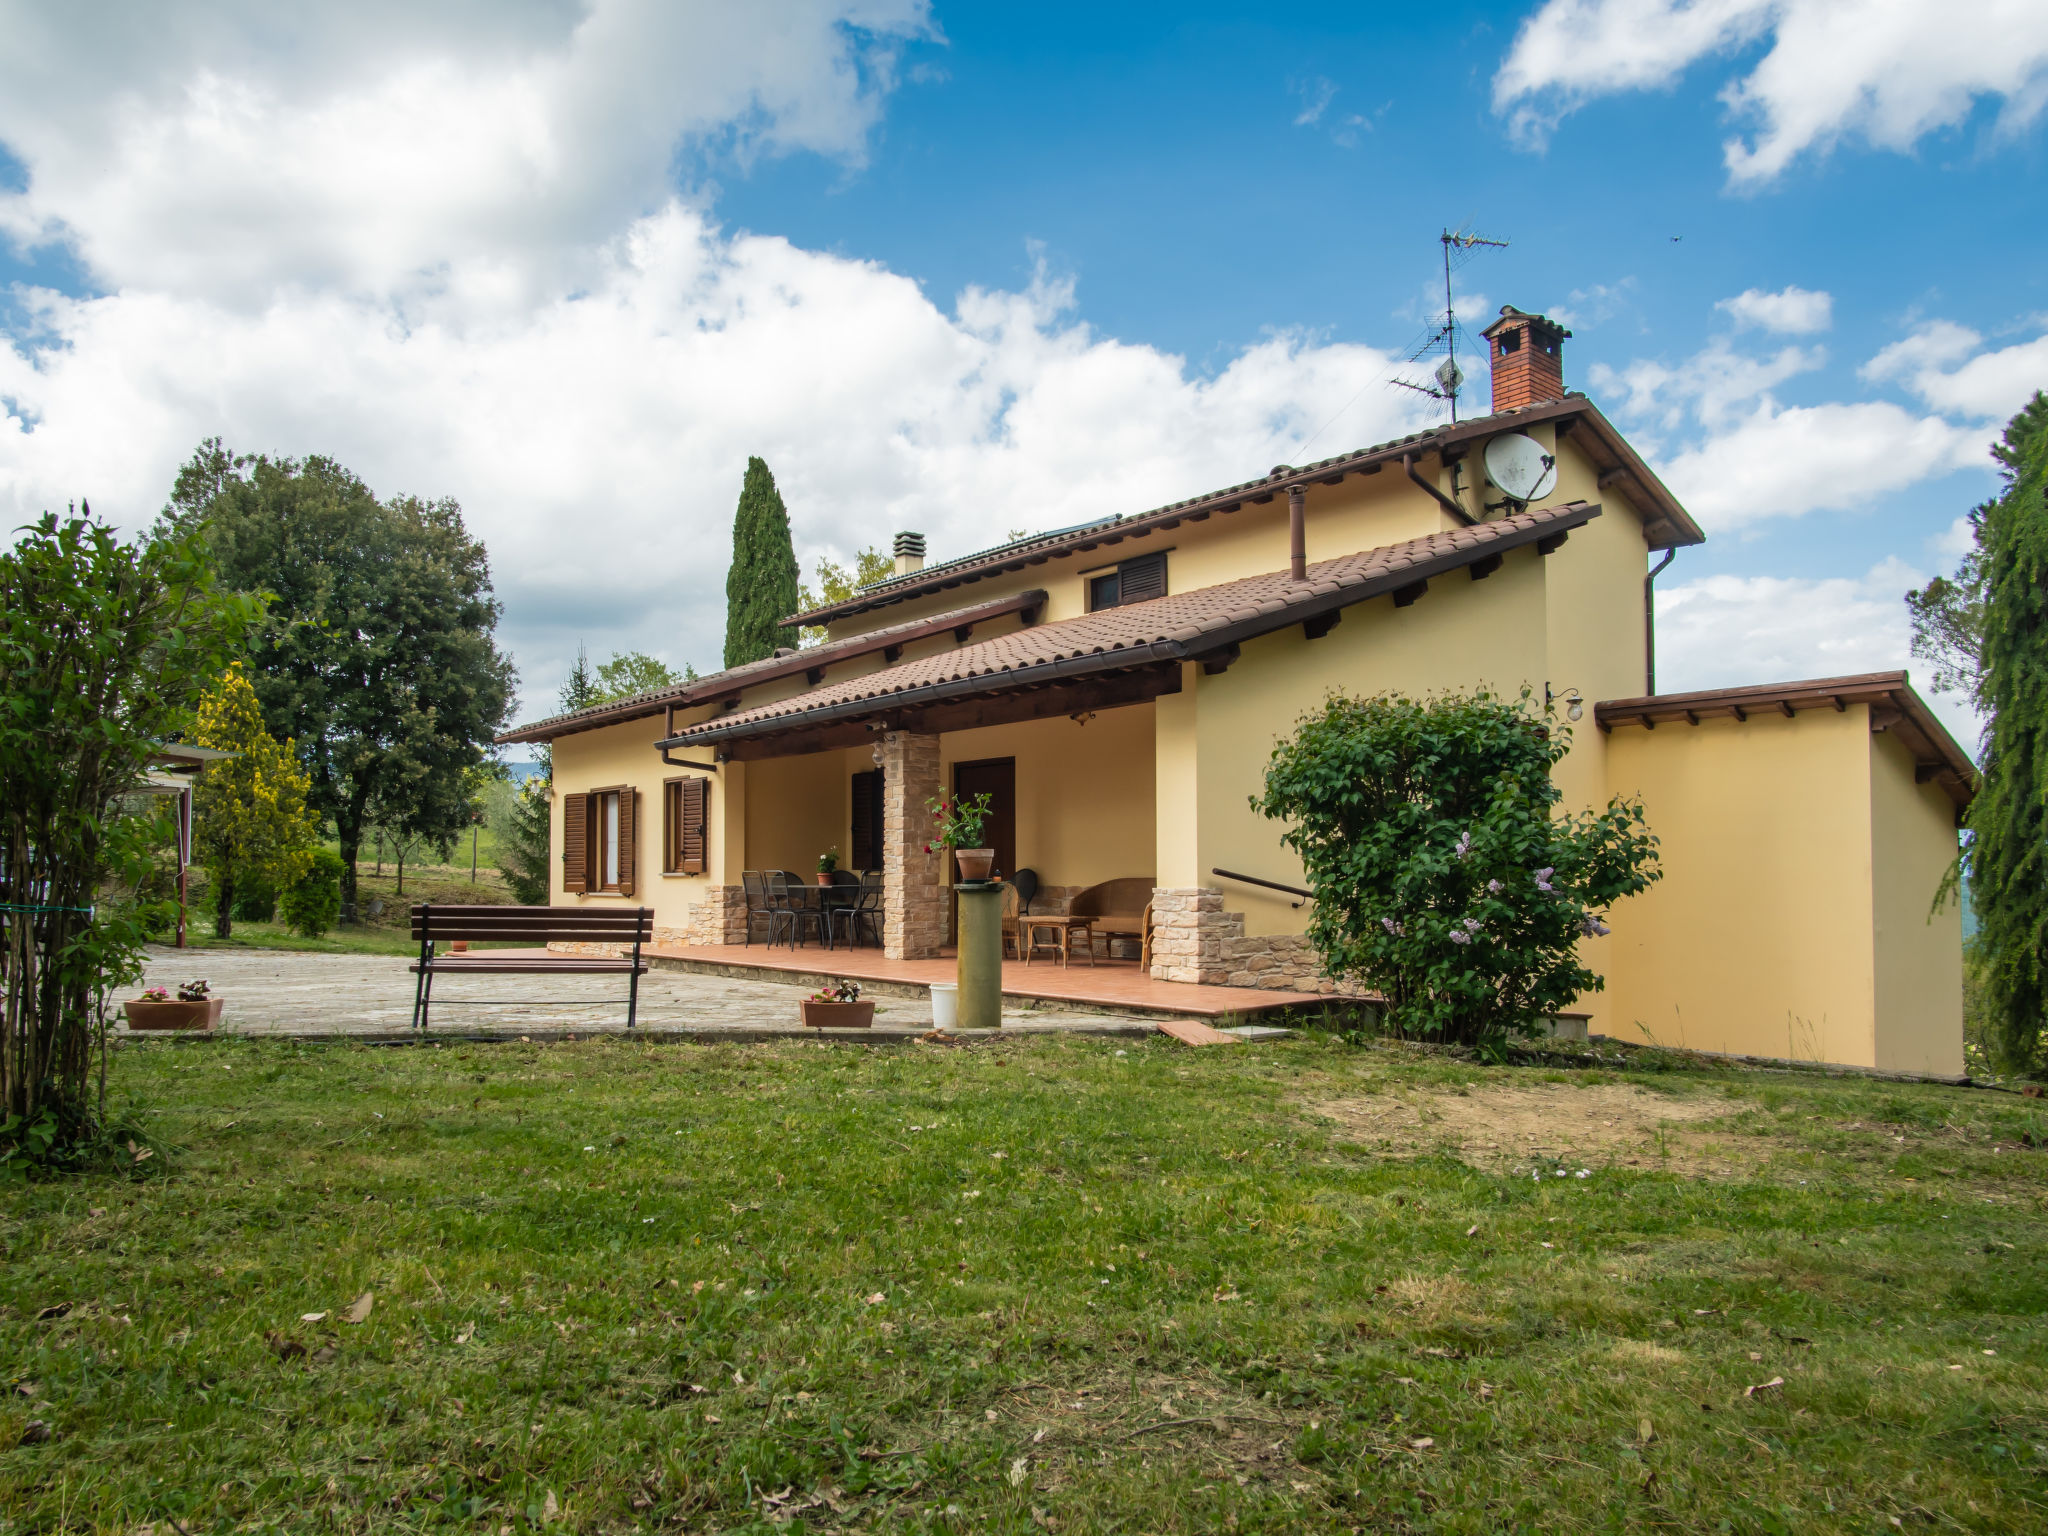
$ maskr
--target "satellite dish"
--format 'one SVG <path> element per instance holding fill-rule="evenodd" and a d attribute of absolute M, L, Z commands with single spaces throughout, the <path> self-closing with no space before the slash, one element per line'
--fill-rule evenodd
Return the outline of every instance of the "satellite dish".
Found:
<path fill-rule="evenodd" d="M 1513 500 L 1527 503 L 1547 495 L 1556 484 L 1556 459 L 1533 439 L 1520 433 L 1506 433 L 1493 438 L 1484 449 L 1484 464 L 1489 481 Z"/>
<path fill-rule="evenodd" d="M 1436 370 L 1434 376 L 1443 393 L 1447 395 L 1456 395 L 1462 386 L 1465 376 L 1453 357 L 1446 357 Z"/>

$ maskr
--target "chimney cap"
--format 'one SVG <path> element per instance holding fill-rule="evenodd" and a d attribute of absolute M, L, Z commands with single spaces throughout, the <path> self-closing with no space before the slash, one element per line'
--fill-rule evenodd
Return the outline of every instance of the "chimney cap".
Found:
<path fill-rule="evenodd" d="M 908 556 L 923 557 L 926 551 L 925 537 L 922 533 L 913 531 L 899 531 L 894 535 L 893 553 L 898 556 Z"/>
<path fill-rule="evenodd" d="M 1482 336 L 1490 340 L 1498 332 L 1514 328 L 1520 323 L 1525 323 L 1542 339 L 1554 341 L 1571 338 L 1574 333 L 1541 314 L 1521 311 L 1512 305 L 1503 304 L 1500 309 L 1499 318 L 1482 332 Z"/>

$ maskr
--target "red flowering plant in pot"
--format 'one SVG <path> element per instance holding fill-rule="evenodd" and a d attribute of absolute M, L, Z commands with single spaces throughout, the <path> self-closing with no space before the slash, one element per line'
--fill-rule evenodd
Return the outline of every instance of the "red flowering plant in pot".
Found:
<path fill-rule="evenodd" d="M 984 793 L 965 799 L 943 793 L 926 803 L 933 820 L 933 835 L 924 847 L 928 854 L 949 846 L 954 852 L 962 881 L 986 881 L 990 878 L 995 856 L 994 849 L 983 846 L 984 828 L 992 803 L 991 795 Z"/>
<path fill-rule="evenodd" d="M 224 1007 L 224 999 L 212 996 L 206 979 L 196 979 L 179 986 L 174 1000 L 163 987 L 147 988 L 140 998 L 122 1003 L 130 1030 L 212 1030 L 218 1023 Z"/>
<path fill-rule="evenodd" d="M 852 979 L 843 979 L 803 1000 L 801 1006 L 803 1023 L 806 1027 L 823 1028 L 866 1028 L 872 1026 L 876 1005 L 871 1001 L 861 1001 L 861 987 Z"/>

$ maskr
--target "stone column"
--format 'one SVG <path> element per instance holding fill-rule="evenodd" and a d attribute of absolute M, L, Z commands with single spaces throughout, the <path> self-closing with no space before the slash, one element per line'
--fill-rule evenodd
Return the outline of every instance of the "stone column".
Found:
<path fill-rule="evenodd" d="M 1230 943 L 1244 938 L 1243 914 L 1224 911 L 1224 893 L 1215 889 L 1159 887 L 1153 891 L 1153 942 L 1151 976 L 1160 980 L 1213 985 L 1230 984 Z"/>
<path fill-rule="evenodd" d="M 946 935 L 948 889 L 941 852 L 927 854 L 924 849 L 932 824 L 926 803 L 940 794 L 942 786 L 938 737 L 891 731 L 883 736 L 884 813 L 883 824 L 884 913 L 882 938 L 886 957 L 896 959 L 931 958 L 939 953 Z"/>

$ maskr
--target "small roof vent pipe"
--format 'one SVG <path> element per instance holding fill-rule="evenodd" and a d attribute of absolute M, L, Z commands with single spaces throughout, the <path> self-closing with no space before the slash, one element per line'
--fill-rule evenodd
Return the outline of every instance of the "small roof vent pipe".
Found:
<path fill-rule="evenodd" d="M 895 534 L 893 546 L 895 574 L 899 576 L 919 571 L 925 566 L 926 539 L 921 533 L 912 531 L 901 531 Z"/>

